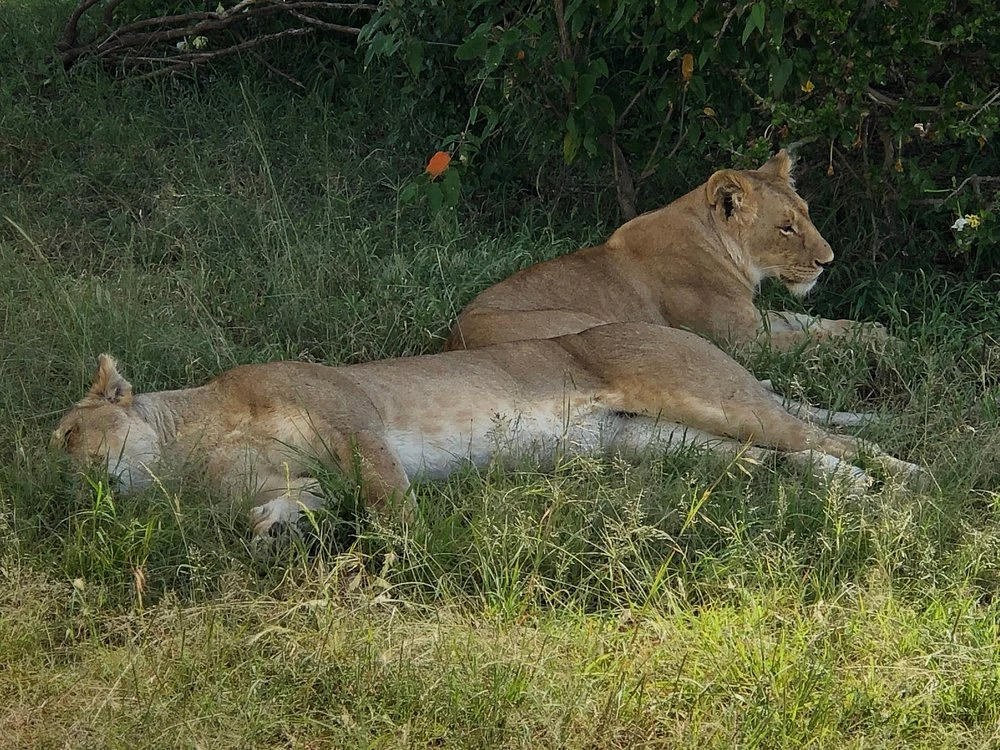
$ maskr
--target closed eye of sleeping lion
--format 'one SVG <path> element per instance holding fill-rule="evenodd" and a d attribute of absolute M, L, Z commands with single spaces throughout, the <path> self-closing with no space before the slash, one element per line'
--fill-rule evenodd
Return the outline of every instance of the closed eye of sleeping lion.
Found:
<path fill-rule="evenodd" d="M 628 323 L 597 327 L 578 334 L 464 351 L 335 367 L 295 362 L 240 366 L 199 387 L 136 395 L 111 358 L 102 354 L 90 392 L 64 415 L 51 439 L 81 467 L 96 462 L 126 489 L 140 489 L 177 469 L 206 476 L 219 493 L 250 494 L 252 535 L 258 540 L 276 536 L 279 529 L 293 528 L 303 509 L 320 508 L 324 496 L 314 473 L 319 463 L 359 481 L 370 508 L 408 518 L 412 507 L 411 482 L 420 477 L 441 478 L 470 463 L 479 466 L 520 455 L 549 464 L 563 456 L 618 452 L 627 456 L 686 445 L 762 458 L 776 450 L 819 476 L 842 475 L 852 490 L 859 491 L 871 480 L 852 464 L 863 447 L 856 438 L 834 434 L 789 413 L 795 411 L 845 424 L 858 422 L 859 415 L 829 412 L 783 403 L 739 364 L 708 341 L 688 332 L 650 324 Z M 905 476 L 919 475 L 920 468 L 868 446 L 864 450 L 888 472 Z"/>
<path fill-rule="evenodd" d="M 808 293 L 835 255 L 810 219 L 807 205 L 796 193 L 790 177 L 790 158 L 783 150 L 757 170 L 723 170 L 715 172 L 706 183 L 664 207 L 639 216 L 620 227 L 605 243 L 528 267 L 480 293 L 460 314 L 445 345 L 447 349 L 476 348 L 506 341 L 554 337 L 610 322 L 641 321 L 690 330 L 731 348 L 766 337 L 774 349 L 793 350 L 810 340 L 845 338 L 860 334 L 879 343 L 887 338 L 883 327 L 846 320 L 828 320 L 784 312 L 760 313 L 753 302 L 762 279 L 776 278 L 798 297 Z"/>

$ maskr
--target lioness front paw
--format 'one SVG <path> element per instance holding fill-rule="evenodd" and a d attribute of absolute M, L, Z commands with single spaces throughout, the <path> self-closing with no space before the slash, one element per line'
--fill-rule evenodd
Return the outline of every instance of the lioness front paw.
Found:
<path fill-rule="evenodd" d="M 278 536 L 278 529 L 284 529 L 283 533 L 288 533 L 288 529 L 297 527 L 301 514 L 298 503 L 286 497 L 280 497 L 254 507 L 250 511 L 251 534 L 254 539 Z"/>
<path fill-rule="evenodd" d="M 835 335 L 839 338 L 844 338 L 862 343 L 881 352 L 888 347 L 897 347 L 901 345 L 901 341 L 889 333 L 887 327 L 877 322 L 862 322 L 845 319 L 831 321 L 835 329 Z"/>

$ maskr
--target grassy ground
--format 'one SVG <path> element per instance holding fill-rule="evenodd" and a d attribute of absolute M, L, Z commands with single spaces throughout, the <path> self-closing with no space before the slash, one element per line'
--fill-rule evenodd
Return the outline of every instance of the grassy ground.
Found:
<path fill-rule="evenodd" d="M 810 309 L 847 316 L 860 299 L 908 343 L 877 362 L 859 351 L 832 351 L 809 361 L 763 354 L 752 365 L 791 392 L 837 408 L 882 408 L 892 415 L 866 433 L 895 454 L 928 465 L 938 485 L 920 495 L 888 484 L 861 499 L 845 498 L 786 468 L 740 466 L 696 455 L 652 457 L 637 467 L 610 461 L 575 461 L 546 474 L 534 470 L 473 472 L 418 490 L 427 527 L 412 538 L 336 515 L 326 527 L 323 548 L 264 568 L 246 550 L 244 521 L 194 488 L 170 488 L 127 499 L 69 477 L 44 445 L 59 413 L 82 393 L 99 351 L 115 352 L 137 389 L 190 385 L 232 364 L 292 356 L 336 363 L 435 350 L 456 310 L 480 288 L 529 261 L 571 250 L 607 228 L 527 207 L 507 223 L 484 222 L 468 208 L 444 221 L 398 205 L 399 191 L 427 154 L 407 152 L 391 117 L 362 101 L 336 107 L 250 80 L 191 86 L 114 84 L 83 68 L 69 80 L 30 57 L 0 74 L 0 712 L 2 744 L 17 748 L 268 747 L 630 748 L 635 747 L 985 747 L 1000 742 L 1000 602 L 1000 516 L 996 502 L 998 314 L 987 284 L 954 287 L 933 276 L 829 286 Z M 19 18 L 21 41 L 51 37 L 50 19 L 42 11 Z"/>

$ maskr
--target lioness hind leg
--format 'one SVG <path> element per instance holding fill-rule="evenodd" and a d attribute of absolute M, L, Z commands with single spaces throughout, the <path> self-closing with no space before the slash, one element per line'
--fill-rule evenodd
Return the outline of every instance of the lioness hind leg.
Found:
<path fill-rule="evenodd" d="M 732 438 L 741 443 L 749 443 L 758 447 L 773 448 L 788 454 L 816 453 L 849 462 L 857 458 L 863 447 L 857 438 L 830 433 L 792 415 L 747 373 L 744 388 L 736 390 L 736 395 L 720 401 L 693 388 L 684 394 L 673 394 L 668 405 L 670 419 L 692 426 L 704 433 Z M 876 458 L 886 472 L 909 481 L 925 476 L 920 467 L 887 455 L 876 446 L 870 444 L 865 447 L 869 454 Z M 655 391 L 647 390 L 643 394 L 647 404 L 656 404 L 659 399 Z M 814 468 L 824 474 L 828 473 L 822 459 L 817 463 L 811 459 Z M 857 482 L 865 481 L 863 476 L 856 475 Z"/>
<path fill-rule="evenodd" d="M 847 412 L 833 411 L 818 407 L 814 407 L 805 402 L 799 401 L 786 396 L 775 390 L 770 380 L 760 380 L 760 384 L 769 391 L 772 398 L 780 404 L 788 412 L 794 416 L 814 424 L 820 424 L 844 427 L 855 427 L 874 423 L 880 420 L 879 414 L 871 412 Z"/>
<path fill-rule="evenodd" d="M 515 310 L 484 307 L 468 311 L 459 317 L 445 344 L 445 351 L 470 349 L 525 339 L 545 339 L 578 332 L 607 323 L 609 321 L 579 311 L 551 309 L 541 310 Z"/>
<path fill-rule="evenodd" d="M 651 451 L 679 450 L 685 447 L 692 447 L 735 458 L 745 458 L 758 464 L 774 456 L 781 457 L 798 467 L 807 470 L 818 479 L 842 486 L 847 493 L 854 496 L 862 494 L 873 484 L 872 478 L 864 471 L 845 460 L 817 451 L 804 451 L 784 453 L 771 449 L 758 447 L 671 423 L 664 423 L 649 417 L 627 417 L 622 415 L 618 423 L 609 432 L 606 447 L 632 457 Z"/>
<path fill-rule="evenodd" d="M 864 494 L 874 483 L 873 479 L 862 469 L 843 459 L 816 451 L 800 451 L 781 454 L 784 458 L 792 464 L 808 471 L 816 478 L 830 482 L 833 486 L 840 486 L 848 495 L 857 497 Z"/>

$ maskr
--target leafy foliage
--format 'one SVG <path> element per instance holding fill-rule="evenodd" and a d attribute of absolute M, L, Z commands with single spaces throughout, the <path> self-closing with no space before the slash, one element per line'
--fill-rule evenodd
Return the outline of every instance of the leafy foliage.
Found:
<path fill-rule="evenodd" d="M 884 225 L 880 237 L 923 232 L 953 247 L 949 262 L 962 255 L 973 262 L 1000 236 L 993 214 L 1000 172 L 995 145 L 1000 108 L 995 72 L 1000 66 L 1000 7 L 987 0 L 845 3 L 810 0 L 703 3 L 696 0 L 535 2 L 516 6 L 495 0 L 387 2 L 360 35 L 367 65 L 381 57 L 398 61 L 403 96 L 423 103 L 422 122 L 442 122 L 438 147 L 454 151 L 466 182 L 483 186 L 499 178 L 537 181 L 538 172 L 561 161 L 583 174 L 614 170 L 622 209 L 629 214 L 640 188 L 676 190 L 704 174 L 705 163 L 756 165 L 778 144 L 793 144 L 823 182 L 816 187 L 832 202 L 845 193 L 863 196 L 871 209 L 868 218 Z M 979 222 L 948 237 L 953 220 L 969 213 Z M 875 256 L 886 257 L 877 237 L 871 238 Z M 921 261 L 933 258 L 931 250 L 922 250 Z"/>

